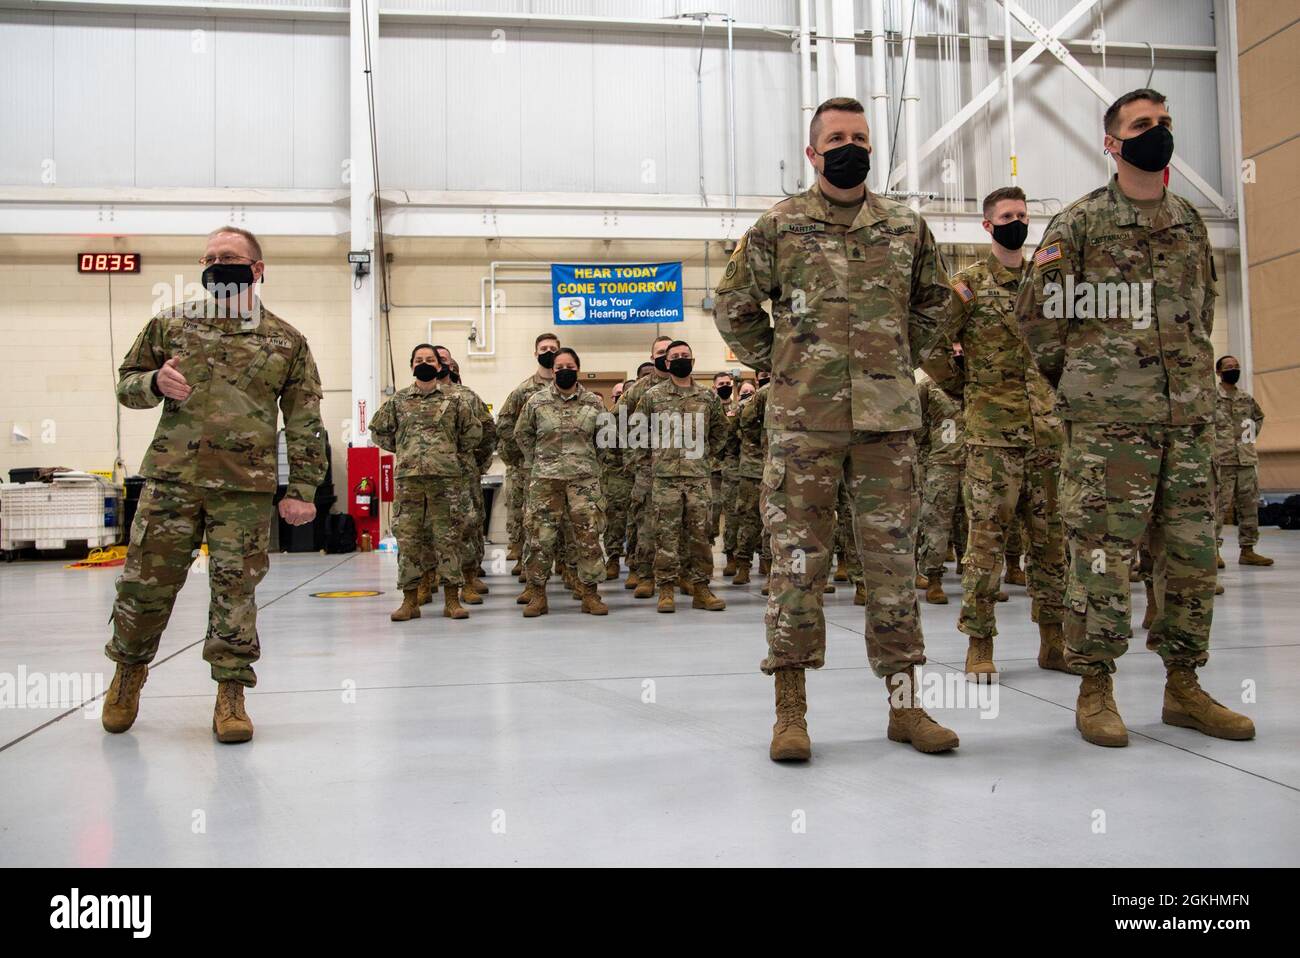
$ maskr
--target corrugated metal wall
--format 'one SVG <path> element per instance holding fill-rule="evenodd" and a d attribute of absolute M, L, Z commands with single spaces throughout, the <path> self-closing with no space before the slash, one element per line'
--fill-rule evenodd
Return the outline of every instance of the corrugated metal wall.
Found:
<path fill-rule="evenodd" d="M 348 149 L 347 23 L 311 20 L 0 11 L 0 183 L 22 185 L 340 187 Z M 389 18 L 380 29 L 376 81 L 382 183 L 386 188 L 686 194 L 711 193 L 729 192 L 725 40 L 715 33 L 699 35 L 411 22 Z M 1017 82 L 1017 124 L 1023 183 L 1032 195 L 1067 200 L 1100 183 L 1107 169 L 1099 147 L 1102 104 L 1046 55 Z M 735 53 L 737 192 L 774 196 L 795 187 L 804 136 L 798 118 L 798 60 L 787 37 L 737 37 Z M 1170 96 L 1180 154 L 1213 184 L 1221 182 L 1213 61 L 1158 55 L 1152 84 Z M 1069 32 L 1084 39 L 1104 23 L 1109 40 L 1214 44 L 1211 0 L 1108 0 Z M 674 0 L 458 0 L 455 10 L 648 18 L 677 16 L 703 7 Z M 959 136 L 964 165 L 960 193 L 977 199 L 976 156 L 982 157 L 994 179 L 1006 172 L 1005 123 L 1000 100 L 987 109 L 988 137 L 968 128 Z M 939 96 L 940 62 L 936 45 L 922 43 L 916 61 L 923 139 L 947 117 Z M 739 22 L 794 25 L 797 0 L 710 0 L 704 7 L 733 11 Z M 1128 51 L 1108 54 L 1102 80 L 1117 92 L 1145 83 L 1150 58 Z M 970 31 L 970 9 L 954 0 L 920 0 L 916 30 L 933 33 L 956 5 L 959 30 Z M 1050 25 L 1073 0 L 1021 0 L 1028 11 Z M 943 152 L 923 163 L 921 188 L 942 192 Z M 447 10 L 447 0 L 377 0 L 383 9 Z M 858 45 L 858 95 L 869 93 L 869 46 Z M 970 97 L 969 44 L 961 44 L 961 100 Z M 984 0 L 987 33 L 1001 33 L 1000 5 Z M 897 43 L 890 43 L 890 74 L 897 86 L 903 71 Z M 886 0 L 891 29 L 901 30 L 901 0 Z M 857 0 L 857 28 L 870 28 L 868 0 Z M 1084 52 L 1080 62 L 1100 72 L 1101 57 Z M 697 89 L 702 90 L 703 139 L 698 132 Z M 990 50 L 990 70 L 998 71 L 1001 49 Z M 1192 192 L 1176 173 L 1174 189 Z"/>

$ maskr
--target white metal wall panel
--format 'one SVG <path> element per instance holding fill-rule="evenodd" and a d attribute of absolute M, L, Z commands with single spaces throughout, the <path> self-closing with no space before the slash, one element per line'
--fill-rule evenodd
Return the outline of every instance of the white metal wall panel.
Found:
<path fill-rule="evenodd" d="M 58 169 L 54 165 L 53 108 L 54 31 L 51 14 L 6 11 L 0 11 L 0 184 L 55 185 L 49 182 L 52 176 L 57 179 Z"/>
<path fill-rule="evenodd" d="M 447 155 L 467 148 L 470 144 L 448 142 L 449 92 L 445 27 L 433 25 L 413 24 L 383 27 L 378 48 L 379 67 L 375 77 L 377 123 L 380 146 L 380 187 L 397 186 L 412 189 L 447 189 Z"/>
<path fill-rule="evenodd" d="M 700 194 L 700 141 L 698 125 L 696 68 L 700 60 L 700 41 L 683 35 L 663 38 L 665 71 L 668 170 L 665 179 L 670 193 L 692 195 Z M 726 151 L 725 50 L 712 38 L 706 37 L 702 61 L 704 136 L 702 143 L 704 191 L 711 194 L 728 192 Z"/>
<path fill-rule="evenodd" d="M 593 42 L 591 34 L 543 30 L 527 30 L 522 38 L 522 87 L 519 92 L 522 120 L 519 140 L 523 151 L 522 188 L 526 191 L 588 192 L 594 190 L 594 87 L 599 80 L 593 72 Z"/>
<path fill-rule="evenodd" d="M 665 84 L 665 57 L 662 38 L 639 35 L 629 37 L 610 34 L 599 37 L 594 47 L 594 187 L 597 192 L 666 192 L 669 158 L 666 151 L 668 114 Z"/>
<path fill-rule="evenodd" d="M 786 189 L 793 190 L 800 168 L 799 164 L 803 138 L 798 135 L 799 84 L 798 57 L 785 42 L 770 43 L 746 39 L 735 44 L 735 68 L 737 180 L 739 194 L 779 195 L 782 191 L 781 161 L 785 162 Z M 719 148 L 726 148 L 725 127 Z M 720 88 L 725 108 L 725 80 Z"/>
<path fill-rule="evenodd" d="M 215 84 L 216 186 L 293 187 L 294 151 L 292 83 L 294 79 L 294 22 L 225 18 L 218 20 L 215 39 L 216 61 Z"/>
<path fill-rule="evenodd" d="M 293 45 L 292 115 L 293 119 L 293 186 L 301 188 L 339 188 L 343 186 L 343 164 L 349 153 L 349 45 L 347 24 L 315 21 L 294 21 Z"/>
<path fill-rule="evenodd" d="M 54 34 L 54 72 L 53 81 L 54 149 L 60 184 L 84 186 L 134 185 L 135 101 L 134 90 L 135 34 L 131 15 L 71 14 L 58 18 Z"/>
<path fill-rule="evenodd" d="M 522 125 L 521 62 L 525 46 L 518 30 L 506 28 L 491 32 L 475 27 L 448 27 L 445 78 L 447 121 L 446 130 L 447 188 L 451 190 L 522 190 Z M 563 74 L 577 83 L 590 85 L 590 73 L 570 69 Z"/>
<path fill-rule="evenodd" d="M 212 186 L 215 179 L 214 102 L 215 67 L 213 22 L 211 18 L 139 16 L 135 20 L 136 48 L 134 93 L 137 112 L 135 127 L 135 185 L 143 187 Z"/>

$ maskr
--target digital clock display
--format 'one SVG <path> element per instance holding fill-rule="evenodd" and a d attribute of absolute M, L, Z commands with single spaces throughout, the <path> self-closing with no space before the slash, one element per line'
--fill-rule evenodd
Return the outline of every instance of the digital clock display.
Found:
<path fill-rule="evenodd" d="M 121 253 L 117 252 L 107 253 L 84 252 L 78 254 L 77 262 L 79 273 L 140 273 L 140 257 L 138 253 Z"/>

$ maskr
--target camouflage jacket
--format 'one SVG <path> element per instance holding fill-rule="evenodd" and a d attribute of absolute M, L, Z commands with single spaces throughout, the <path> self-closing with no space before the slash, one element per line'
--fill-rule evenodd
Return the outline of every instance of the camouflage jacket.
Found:
<path fill-rule="evenodd" d="M 951 341 L 962 343 L 963 361 L 959 366 L 949 350 L 936 350 L 923 368 L 941 387 L 961 392 L 964 400 L 966 440 L 970 444 L 1007 447 L 1058 446 L 1064 441 L 1064 429 L 1054 410 L 1055 395 L 1037 367 L 1022 336 L 1013 311 L 1021 276 L 1004 267 L 991 252 L 986 259 L 952 276 L 954 321 L 945 333 Z"/>
<path fill-rule="evenodd" d="M 968 440 L 965 425 L 970 413 L 964 410 L 961 398 L 946 391 L 928 377 L 923 377 L 917 384 L 918 395 L 922 411 L 923 426 L 918 434 L 918 458 L 926 465 L 963 465 L 965 461 L 965 447 Z"/>
<path fill-rule="evenodd" d="M 599 398 L 579 384 L 568 398 L 562 396 L 554 383 L 533 393 L 525 404 L 516 422 L 515 439 L 524 456 L 524 466 L 531 478 L 552 479 L 574 479 L 599 478 L 607 461 L 606 448 L 598 445 L 597 435 L 605 421 L 605 409 Z"/>
<path fill-rule="evenodd" d="M 400 390 L 380 407 L 370 425 L 370 435 L 376 446 L 396 452 L 396 477 L 401 478 L 422 476 L 447 478 L 476 476 L 474 454 L 482 439 L 482 427 L 463 389 L 449 382 L 438 382 L 427 392 L 422 392 L 415 384 Z"/>
<path fill-rule="evenodd" d="M 311 503 L 326 472 L 326 461 L 320 412 L 321 382 L 304 335 L 262 306 L 256 324 L 216 316 L 215 300 L 205 299 L 164 310 L 147 322 L 118 369 L 117 400 L 129 408 L 144 409 L 163 403 L 163 410 L 140 471 L 146 477 L 215 489 L 274 492 L 278 482 L 277 401 L 284 420 L 290 471 L 286 496 Z M 182 403 L 152 391 L 155 373 L 172 357 L 193 391 Z"/>
<path fill-rule="evenodd" d="M 678 386 L 669 379 L 647 392 L 637 405 L 637 411 L 646 417 L 649 435 L 656 448 L 650 449 L 652 475 L 657 478 L 666 477 L 711 478 L 712 463 L 727 441 L 728 425 L 722 402 L 711 389 L 695 384 L 685 387 Z"/>
<path fill-rule="evenodd" d="M 727 438 L 716 463 L 715 471 L 721 471 L 725 477 L 734 478 L 738 473 L 741 439 L 739 431 L 739 418 L 741 407 L 738 398 L 723 402 L 724 412 L 726 416 L 727 430 Z"/>
<path fill-rule="evenodd" d="M 1057 391 L 1057 408 L 1063 419 L 1076 421 L 1189 424 L 1213 421 L 1215 397 L 1211 339 L 1216 279 L 1206 227 L 1192 204 L 1166 190 L 1162 205 L 1152 213 L 1143 212 L 1122 194 L 1114 177 L 1107 186 L 1089 193 L 1055 216 L 1049 224 L 1015 303 L 1017 320 L 1039 368 Z"/>
<path fill-rule="evenodd" d="M 535 373 L 510 392 L 497 415 L 496 425 L 497 429 L 498 451 L 503 461 L 510 467 L 523 467 L 524 457 L 514 438 L 514 433 L 517 419 L 528 399 L 536 392 L 548 386 L 553 380 L 542 379 L 539 374 Z"/>
<path fill-rule="evenodd" d="M 652 388 L 672 380 L 666 375 L 661 377 L 653 372 L 639 379 L 625 390 L 615 411 L 621 420 L 632 416 L 647 393 Z M 649 463 L 649 450 L 641 448 L 622 448 L 621 458 L 624 474 L 634 479 L 637 472 Z M 621 409 L 626 409 L 626 413 L 622 413 Z"/>
<path fill-rule="evenodd" d="M 1251 394 L 1238 386 L 1230 390 L 1221 383 L 1217 386 L 1217 399 L 1215 413 L 1215 442 L 1214 463 L 1222 465 L 1258 465 L 1258 455 L 1255 443 L 1262 429 L 1264 414 L 1260 406 Z"/>
<path fill-rule="evenodd" d="M 740 438 L 740 451 L 738 469 L 738 475 L 745 478 L 762 479 L 767 442 L 767 434 L 764 424 L 764 420 L 770 383 L 758 389 L 748 403 L 742 405 L 738 418 L 739 422 L 737 431 Z"/>
<path fill-rule="evenodd" d="M 482 429 L 482 436 L 478 445 L 473 451 L 471 458 L 467 463 L 468 471 L 480 477 L 487 472 L 496 451 L 497 439 L 497 428 L 492 415 L 486 404 L 477 393 L 462 384 L 451 384 L 457 389 L 462 391 Z"/>
<path fill-rule="evenodd" d="M 714 323 L 741 361 L 754 368 L 773 372 L 767 415 L 769 429 L 913 431 L 921 422 L 913 372 L 937 342 L 953 295 L 936 243 L 922 217 L 904 205 L 870 193 L 851 226 L 837 225 L 824 197 L 817 188 L 785 200 L 763 214 L 736 247 L 717 290 Z M 761 305 L 770 300 L 771 320 Z"/>

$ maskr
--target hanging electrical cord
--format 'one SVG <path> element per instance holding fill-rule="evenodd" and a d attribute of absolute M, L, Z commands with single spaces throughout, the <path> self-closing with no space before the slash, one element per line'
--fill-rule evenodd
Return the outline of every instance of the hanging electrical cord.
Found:
<path fill-rule="evenodd" d="M 380 307 L 384 324 L 384 332 L 389 360 L 390 386 L 396 387 L 395 365 L 389 315 L 390 310 L 389 287 L 389 266 L 385 248 L 382 204 L 380 199 L 381 195 L 376 113 L 374 102 L 374 81 L 372 65 L 369 9 L 369 0 L 362 0 L 362 26 L 371 148 L 372 175 L 374 184 L 373 203 L 376 237 L 376 249 L 381 286 Z"/>
<path fill-rule="evenodd" d="M 115 412 L 115 457 L 112 471 L 114 485 L 119 483 L 119 468 L 123 480 L 125 476 L 125 468 L 122 454 L 121 403 L 115 399 L 113 403 Z M 108 326 L 110 349 L 110 382 L 116 384 L 117 377 L 116 354 L 113 325 L 112 273 L 107 273 L 107 292 Z"/>
<path fill-rule="evenodd" d="M 898 134 L 903 112 L 903 104 L 902 91 L 904 90 L 909 66 L 910 52 L 904 42 L 904 56 L 902 68 L 902 82 L 894 87 L 900 94 L 898 109 L 895 120 L 891 143 L 896 145 L 898 141 Z M 891 152 L 889 174 L 886 178 L 886 190 L 892 179 L 892 175 L 897 166 L 896 162 L 899 151 L 896 147 Z M 915 15 L 918 4 L 913 4 L 911 12 L 911 21 L 906 35 L 914 35 Z"/>
<path fill-rule="evenodd" d="M 699 15 L 701 28 L 699 54 L 697 64 L 697 109 L 698 163 L 698 184 L 702 205 L 706 207 L 709 205 L 705 185 L 704 160 L 704 130 L 702 68 L 707 14 Z"/>

